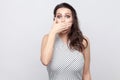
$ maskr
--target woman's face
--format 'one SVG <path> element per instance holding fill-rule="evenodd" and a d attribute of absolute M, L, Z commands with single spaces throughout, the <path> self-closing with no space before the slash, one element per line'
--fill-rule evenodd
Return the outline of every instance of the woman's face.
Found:
<path fill-rule="evenodd" d="M 62 22 L 68 23 L 72 23 L 73 22 L 72 13 L 70 9 L 66 8 L 59 8 L 58 10 L 57 8 L 56 15 L 56 19 L 57 23 Z M 69 30 L 66 30 L 61 33 L 64 33 Z M 71 25 L 69 29 L 71 28 L 72 24 Z"/>

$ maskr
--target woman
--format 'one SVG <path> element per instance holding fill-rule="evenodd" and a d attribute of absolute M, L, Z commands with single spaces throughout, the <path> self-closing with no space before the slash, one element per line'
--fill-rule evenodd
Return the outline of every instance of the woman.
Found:
<path fill-rule="evenodd" d="M 82 34 L 81 30 L 79 28 L 77 15 L 75 10 L 70 4 L 66 3 L 61 3 L 56 6 L 54 10 L 54 21 L 51 29 L 49 33 L 45 35 L 44 36 L 42 40 L 41 50 L 41 54 L 40 58 L 43 65 L 47 66 L 48 76 L 49 74 L 49 80 L 91 80 L 90 69 L 90 45 L 89 40 L 86 36 Z"/>

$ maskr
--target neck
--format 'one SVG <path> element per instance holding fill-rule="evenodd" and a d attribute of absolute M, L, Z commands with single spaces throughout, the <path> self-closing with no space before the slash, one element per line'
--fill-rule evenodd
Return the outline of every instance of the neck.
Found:
<path fill-rule="evenodd" d="M 67 34 L 64 34 L 60 33 L 58 34 L 60 38 L 61 38 L 64 43 L 68 42 L 67 41 Z"/>
<path fill-rule="evenodd" d="M 67 39 L 67 34 L 65 34 L 59 33 L 58 35 L 62 38 Z"/>

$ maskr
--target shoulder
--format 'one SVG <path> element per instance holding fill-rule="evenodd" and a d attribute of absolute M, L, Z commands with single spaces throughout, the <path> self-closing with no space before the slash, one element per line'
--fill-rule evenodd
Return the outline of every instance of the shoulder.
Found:
<path fill-rule="evenodd" d="M 85 35 L 82 36 L 86 39 L 83 40 L 83 45 L 85 45 L 85 47 L 89 46 L 90 42 L 89 37 Z"/>
<path fill-rule="evenodd" d="M 83 40 L 83 45 L 85 45 L 85 49 L 83 51 L 85 59 L 89 59 L 90 55 L 90 42 L 89 38 L 85 35 L 84 36 L 85 40 Z"/>
<path fill-rule="evenodd" d="M 85 35 L 83 35 L 84 38 L 88 41 L 89 41 L 89 37 Z"/>
<path fill-rule="evenodd" d="M 47 38 L 48 40 L 48 35 L 50 34 L 44 34 L 42 38 L 42 43 L 46 42 Z"/>
<path fill-rule="evenodd" d="M 44 34 L 43 37 L 43 39 L 47 39 L 49 34 Z"/>

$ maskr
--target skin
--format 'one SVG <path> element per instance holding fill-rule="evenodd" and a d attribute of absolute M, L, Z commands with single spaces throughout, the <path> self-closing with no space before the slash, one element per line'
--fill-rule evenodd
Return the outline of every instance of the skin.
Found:
<path fill-rule="evenodd" d="M 60 24 L 64 24 L 63 29 L 65 29 L 59 32 L 58 33 L 61 38 L 66 45 L 67 41 L 67 35 L 70 30 L 70 29 L 72 25 L 72 20 L 73 22 L 71 10 L 67 8 L 59 8 L 56 13 L 55 21 L 56 19 L 55 23 L 56 21 L 56 23 L 62 25 Z M 60 29 L 63 27 L 58 28 Z"/>
<path fill-rule="evenodd" d="M 43 36 L 41 47 L 41 54 L 40 58 L 43 65 L 47 66 L 49 63 L 52 57 L 53 53 L 53 52 L 54 48 L 53 50 L 55 39 L 55 35 L 58 34 L 59 34 L 60 37 L 66 45 L 67 41 L 67 35 L 70 30 L 73 20 L 72 17 L 72 13 L 70 9 L 66 8 L 59 8 L 56 13 L 56 15 L 54 19 L 52 27 L 49 33 Z M 87 47 L 83 52 L 85 61 L 84 65 L 83 76 L 83 80 L 91 80 L 90 69 L 90 45 L 89 40 L 87 36 L 83 36 L 87 39 L 88 43 L 88 46 Z M 86 45 L 86 42 L 84 41 L 83 40 L 83 44 Z"/>

